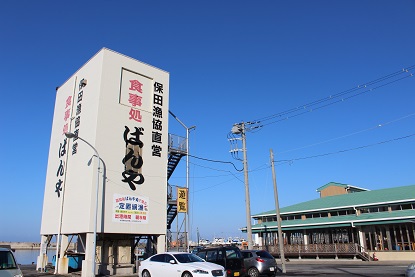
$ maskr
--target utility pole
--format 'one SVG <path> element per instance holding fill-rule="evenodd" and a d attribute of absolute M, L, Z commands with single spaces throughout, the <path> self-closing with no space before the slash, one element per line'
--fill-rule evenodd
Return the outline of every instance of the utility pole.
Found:
<path fill-rule="evenodd" d="M 278 194 L 276 179 L 275 169 L 274 164 L 274 158 L 272 149 L 270 149 L 270 158 L 271 162 L 273 179 L 274 187 L 274 192 L 276 211 L 278 230 L 278 242 L 280 254 L 282 268 L 282 272 L 286 274 L 285 258 L 283 244 L 284 246 L 282 235 L 281 220 L 279 207 Z"/>
<path fill-rule="evenodd" d="M 238 124 L 234 124 L 232 131 L 233 134 L 240 134 L 241 136 L 242 144 L 243 160 L 244 172 L 245 194 L 246 210 L 247 232 L 248 249 L 252 249 L 253 246 L 252 241 L 252 228 L 251 223 L 250 200 L 249 188 L 248 173 L 248 164 L 247 160 L 246 139 L 246 130 L 245 123 L 243 122 Z M 233 151 L 238 151 L 238 149 L 237 149 Z"/>
<path fill-rule="evenodd" d="M 198 226 L 197 229 L 197 246 L 199 246 L 200 236 Z"/>

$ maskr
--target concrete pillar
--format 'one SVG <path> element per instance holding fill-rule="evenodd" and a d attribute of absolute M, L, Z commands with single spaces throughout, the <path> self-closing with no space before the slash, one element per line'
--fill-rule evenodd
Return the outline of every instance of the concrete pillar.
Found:
<path fill-rule="evenodd" d="M 93 264 L 93 259 L 95 259 L 95 255 L 94 242 L 93 243 L 94 238 L 94 234 L 92 233 L 88 233 L 86 234 L 85 251 L 85 260 L 82 261 L 82 272 L 81 276 L 84 277 L 91 277 L 95 275 L 96 271 L 94 275 L 92 272 Z"/>
<path fill-rule="evenodd" d="M 37 258 L 37 264 L 36 268 L 38 271 L 45 272 L 45 268 L 48 262 L 47 252 L 46 254 L 47 248 L 48 236 L 41 235 L 41 239 L 40 252 L 38 257 Z"/>
<path fill-rule="evenodd" d="M 358 238 L 359 242 L 358 240 L 358 244 L 365 248 L 366 248 L 366 245 L 365 238 L 364 234 L 360 228 L 359 227 L 358 233 L 359 237 Z"/>
<path fill-rule="evenodd" d="M 305 245 L 304 250 L 307 251 L 308 251 L 309 237 L 306 232 L 306 230 L 303 230 L 303 235 L 304 247 Z M 301 255 L 299 253 L 299 259 L 301 259 Z"/>
<path fill-rule="evenodd" d="M 335 251 L 335 259 L 338 259 L 337 251 L 337 247 L 335 243 L 334 245 Z"/>
<path fill-rule="evenodd" d="M 164 235 L 159 235 L 157 238 L 157 253 L 161 253 L 166 251 L 166 243 L 165 245 L 166 236 Z"/>
<path fill-rule="evenodd" d="M 101 264 L 96 266 L 99 266 L 100 270 L 100 272 L 104 274 L 106 274 L 102 272 L 105 268 L 108 272 L 109 268 L 113 266 L 114 262 L 112 243 L 109 241 L 100 241 L 102 242 L 97 242 L 97 256 L 101 262 Z"/>
<path fill-rule="evenodd" d="M 392 249 L 392 244 L 390 232 L 389 228 L 387 228 L 386 231 L 387 242 L 388 246 L 388 250 L 391 251 Z"/>
<path fill-rule="evenodd" d="M 261 240 L 261 237 L 260 239 L 259 233 L 255 233 L 254 235 L 253 233 L 253 240 L 256 245 L 262 245 L 260 244 Z"/>
<path fill-rule="evenodd" d="M 59 257 L 57 260 L 58 264 L 58 274 L 68 274 L 68 270 L 69 262 L 67 257 L 65 254 L 65 252 L 69 244 L 67 235 L 61 235 L 61 241 Z"/>

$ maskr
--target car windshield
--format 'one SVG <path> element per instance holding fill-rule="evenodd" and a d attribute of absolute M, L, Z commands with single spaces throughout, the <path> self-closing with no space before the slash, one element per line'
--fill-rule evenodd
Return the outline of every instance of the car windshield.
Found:
<path fill-rule="evenodd" d="M 200 262 L 204 262 L 204 260 L 197 256 L 193 254 L 189 253 L 184 253 L 182 254 L 173 254 L 174 257 L 181 263 L 187 263 Z"/>
<path fill-rule="evenodd" d="M 269 253 L 265 251 L 258 251 L 256 252 L 257 256 L 258 256 L 262 258 L 274 259 L 273 258 L 273 256 Z"/>
<path fill-rule="evenodd" d="M 240 251 L 238 250 L 240 249 L 226 249 L 226 257 L 229 259 L 235 258 L 239 259 L 242 258 L 242 255 Z"/>
<path fill-rule="evenodd" d="M 5 269 L 16 269 L 17 267 L 13 256 L 11 252 L 7 251 L 0 251 L 0 270 Z"/>

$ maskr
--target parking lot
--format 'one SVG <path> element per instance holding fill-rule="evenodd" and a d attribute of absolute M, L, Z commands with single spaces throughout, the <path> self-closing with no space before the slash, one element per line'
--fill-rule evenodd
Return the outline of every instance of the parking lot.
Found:
<path fill-rule="evenodd" d="M 410 262 L 402 261 L 404 262 L 373 262 L 353 261 L 345 260 L 347 261 L 319 260 L 320 261 L 312 260 L 307 261 L 291 261 L 286 263 L 286 267 L 287 271 L 286 276 L 337 276 L 341 277 L 346 276 L 363 276 L 367 277 L 376 276 L 404 276 L 405 271 Z"/>
<path fill-rule="evenodd" d="M 336 276 L 340 277 L 353 276 L 371 277 L 380 276 L 388 276 L 392 277 L 397 276 L 404 276 L 405 271 L 410 262 L 405 261 L 389 262 L 371 262 L 353 261 L 313 260 L 292 261 L 286 263 L 287 274 L 279 274 L 279 276 L 299 276 L 297 277 L 305 276 Z M 42 272 L 37 272 L 34 265 L 28 265 L 26 266 L 22 266 L 23 275 L 26 277 L 32 277 L 53 276 L 53 271 L 41 273 Z M 75 272 L 68 275 L 75 275 L 80 276 L 80 272 Z M 137 276 L 135 274 L 127 276 Z M 57 276 L 66 276 L 64 275 L 54 275 Z"/>

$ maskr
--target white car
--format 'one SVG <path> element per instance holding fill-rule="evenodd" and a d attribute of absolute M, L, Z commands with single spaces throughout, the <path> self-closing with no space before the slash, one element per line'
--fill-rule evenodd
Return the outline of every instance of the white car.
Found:
<path fill-rule="evenodd" d="M 16 262 L 13 254 L 11 250 L 7 248 L 0 248 L 0 276 L 5 277 L 23 277 L 23 275 L 19 267 L 19 266 Z"/>
<path fill-rule="evenodd" d="M 205 261 L 199 257 L 191 253 L 181 252 L 165 252 L 167 253 L 156 254 L 141 262 L 138 269 L 138 277 L 196 277 L 201 276 L 205 277 L 214 276 L 221 276 L 226 277 L 226 272 L 223 266 Z"/>

